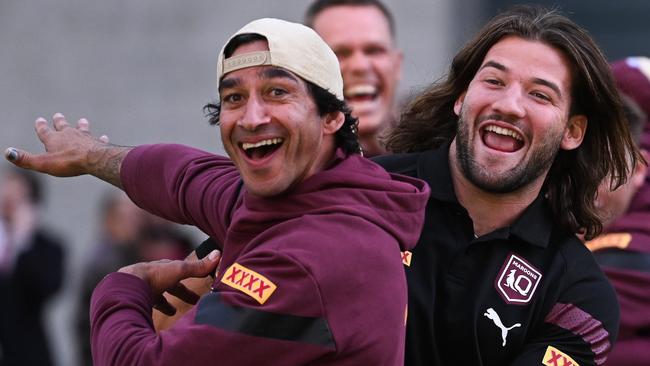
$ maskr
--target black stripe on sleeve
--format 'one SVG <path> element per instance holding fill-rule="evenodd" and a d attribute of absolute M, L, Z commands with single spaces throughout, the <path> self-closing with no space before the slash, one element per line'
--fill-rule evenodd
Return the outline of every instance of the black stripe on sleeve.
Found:
<path fill-rule="evenodd" d="M 213 238 L 209 237 L 201 243 L 195 250 L 195 252 L 198 258 L 201 259 L 208 255 L 211 252 L 216 249 L 220 249 L 221 246 L 220 246 Z"/>
<path fill-rule="evenodd" d="M 321 346 L 335 350 L 335 344 L 326 320 L 321 317 L 307 317 L 285 314 L 270 313 L 259 309 L 235 306 L 223 302 L 218 292 L 207 294 L 199 303 L 195 319 L 196 324 L 204 324 L 234 332 L 253 336 L 306 343 Z"/>

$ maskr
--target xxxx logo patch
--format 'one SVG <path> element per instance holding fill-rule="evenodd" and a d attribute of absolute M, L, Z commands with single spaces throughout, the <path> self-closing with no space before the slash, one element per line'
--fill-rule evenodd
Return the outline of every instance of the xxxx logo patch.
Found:
<path fill-rule="evenodd" d="M 542 273 L 522 258 L 514 254 L 510 254 L 508 258 L 504 263 L 496 278 L 495 286 L 502 297 L 508 304 L 518 304 L 522 305 L 528 303 L 531 299 L 542 277 Z"/>
<path fill-rule="evenodd" d="M 236 263 L 233 263 L 226 271 L 220 282 L 241 291 L 253 298 L 261 304 L 265 303 L 275 290 L 277 286 L 265 277 L 254 271 Z"/>
<path fill-rule="evenodd" d="M 548 346 L 542 360 L 542 364 L 548 366 L 578 366 L 580 365 L 576 362 L 569 356 L 555 348 L 551 346 Z"/>
<path fill-rule="evenodd" d="M 409 266 L 410 266 L 412 257 L 412 253 L 409 251 L 404 251 L 402 252 L 401 253 L 401 258 L 404 265 Z"/>

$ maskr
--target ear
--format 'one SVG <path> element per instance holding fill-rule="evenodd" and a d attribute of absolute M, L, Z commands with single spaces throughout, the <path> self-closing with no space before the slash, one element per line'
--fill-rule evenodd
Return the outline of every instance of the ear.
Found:
<path fill-rule="evenodd" d="M 572 150 L 578 148 L 581 144 L 585 136 L 588 122 L 586 115 L 576 115 L 571 117 L 570 117 L 562 139 L 560 147 L 564 150 Z"/>
<path fill-rule="evenodd" d="M 466 91 L 465 91 L 457 98 L 454 104 L 454 114 L 455 112 L 456 116 L 460 116 L 460 114 L 464 100 L 464 99 L 466 95 Z"/>
<path fill-rule="evenodd" d="M 647 172 L 648 174 L 648 166 L 641 161 L 637 161 L 636 167 L 635 168 L 630 179 L 630 181 L 634 188 L 637 189 L 644 184 L 646 177 Z M 644 159 L 648 162 L 650 158 L 650 153 L 644 149 L 640 149 L 640 152 Z"/>
<path fill-rule="evenodd" d="M 336 112 L 332 112 L 327 114 L 323 119 L 323 135 L 332 135 L 336 133 L 340 129 L 343 124 L 345 120 L 345 116 L 342 112 L 338 111 Z"/>
<path fill-rule="evenodd" d="M 401 81 L 402 77 L 402 69 L 403 55 L 403 51 L 399 50 L 396 50 L 393 57 L 394 58 L 393 63 L 395 79 L 399 81 Z"/>

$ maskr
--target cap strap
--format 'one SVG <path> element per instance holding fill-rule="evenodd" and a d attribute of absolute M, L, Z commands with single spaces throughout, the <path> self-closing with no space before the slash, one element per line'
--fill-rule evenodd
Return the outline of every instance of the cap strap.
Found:
<path fill-rule="evenodd" d="M 271 65 L 271 55 L 269 51 L 259 51 L 257 52 L 247 53 L 235 56 L 229 58 L 224 60 L 223 74 L 238 70 L 244 68 L 263 65 Z"/>

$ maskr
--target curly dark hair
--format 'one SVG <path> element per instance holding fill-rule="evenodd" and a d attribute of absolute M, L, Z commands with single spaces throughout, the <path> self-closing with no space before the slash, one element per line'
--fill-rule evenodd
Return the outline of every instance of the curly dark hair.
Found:
<path fill-rule="evenodd" d="M 613 177 L 616 187 L 625 182 L 630 166 L 635 166 L 638 159 L 643 159 L 630 136 L 623 112 L 621 99 L 618 93 L 608 64 L 600 49 L 585 30 L 554 9 L 548 9 L 538 6 L 517 6 L 495 17 L 455 55 L 446 79 L 431 86 L 410 102 L 402 115 L 400 124 L 392 130 L 387 139 L 387 148 L 394 152 L 416 152 L 438 147 L 453 140 L 456 135 L 458 118 L 453 111 L 454 103 L 466 89 L 478 70 L 491 47 L 505 37 L 512 35 L 528 40 L 542 42 L 562 52 L 572 65 L 573 77 L 572 82 L 570 116 L 584 114 L 589 122 L 582 144 L 575 150 L 560 150 L 554 161 L 544 184 L 544 189 L 555 217 L 561 227 L 572 232 L 583 231 L 587 240 L 602 232 L 602 225 L 594 205 L 594 200 L 599 183 L 607 176 Z"/>
<path fill-rule="evenodd" d="M 335 95 L 323 88 L 309 81 L 296 76 L 306 83 L 308 91 L 316 104 L 318 112 L 321 117 L 333 112 L 339 112 L 343 113 L 345 118 L 343 124 L 335 134 L 335 141 L 337 146 L 343 149 L 346 154 L 362 153 L 357 134 L 358 126 L 358 118 L 351 116 L 351 109 L 345 101 L 338 99 Z M 235 49 L 244 44 L 259 40 L 266 40 L 263 36 L 256 34 L 242 34 L 233 38 L 226 46 L 224 50 L 224 56 L 227 57 L 231 56 Z M 217 101 L 208 103 L 202 108 L 211 125 L 218 125 L 221 108 L 220 102 Z"/>

